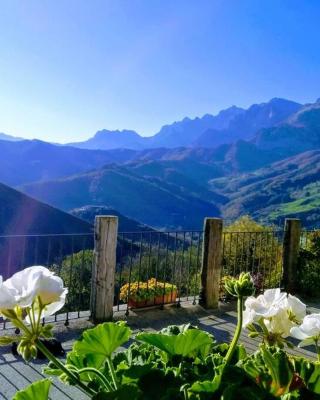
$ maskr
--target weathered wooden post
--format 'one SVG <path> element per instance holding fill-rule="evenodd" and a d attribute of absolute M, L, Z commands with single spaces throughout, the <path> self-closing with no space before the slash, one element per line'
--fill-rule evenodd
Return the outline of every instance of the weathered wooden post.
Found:
<path fill-rule="evenodd" d="M 282 283 L 285 290 L 290 293 L 295 293 L 297 286 L 297 275 L 298 259 L 300 247 L 301 223 L 302 222 L 298 219 L 289 218 L 285 220 L 284 236 L 283 243 L 283 281 Z"/>
<path fill-rule="evenodd" d="M 91 317 L 94 323 L 96 323 L 111 320 L 113 316 L 114 290 L 116 262 L 116 253 L 118 226 L 118 217 L 114 216 L 96 216 L 95 221 L 95 242 L 93 263 L 92 276 L 91 299 Z"/>
<path fill-rule="evenodd" d="M 201 287 L 200 299 L 199 304 L 208 309 L 218 308 L 219 300 L 219 293 L 221 274 L 221 264 L 222 242 L 223 220 L 219 218 L 205 218 L 204 225 L 204 234 L 202 258 Z"/>

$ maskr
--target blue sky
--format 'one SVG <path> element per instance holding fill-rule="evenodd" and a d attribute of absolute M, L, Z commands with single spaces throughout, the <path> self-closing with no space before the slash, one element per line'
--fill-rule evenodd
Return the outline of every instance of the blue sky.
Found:
<path fill-rule="evenodd" d="M 54 0 L 9 0 L 0 0 L 0 132 L 32 138 L 62 142 L 86 139 L 100 129 L 134 129 L 144 135 L 155 134 L 163 125 L 187 116 L 193 117 L 216 112 L 233 104 L 245 107 L 253 103 L 265 101 L 273 97 L 284 97 L 303 102 L 311 102 L 320 96 L 320 0 L 113 0 Z"/>

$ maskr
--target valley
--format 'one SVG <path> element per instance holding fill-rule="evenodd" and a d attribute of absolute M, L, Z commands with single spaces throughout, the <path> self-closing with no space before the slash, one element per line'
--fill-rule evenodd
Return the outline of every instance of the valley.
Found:
<path fill-rule="evenodd" d="M 273 99 L 269 102 L 254 105 L 245 110 L 234 106 L 214 116 L 209 115 L 191 120 L 187 118 L 163 127 L 155 136 L 144 138 L 132 131 L 99 131 L 96 136 L 86 142 L 60 145 L 33 140 L 0 140 L 0 150 L 3 155 L 0 160 L 0 181 L 18 189 L 38 200 L 85 219 L 93 221 L 95 213 L 109 209 L 148 227 L 160 229 L 200 229 L 205 216 L 221 216 L 231 221 L 246 213 L 266 223 L 279 223 L 286 217 L 298 216 L 303 219 L 308 227 L 314 227 L 319 215 L 319 195 L 318 191 L 320 160 L 320 102 L 304 105 L 282 99 Z"/>

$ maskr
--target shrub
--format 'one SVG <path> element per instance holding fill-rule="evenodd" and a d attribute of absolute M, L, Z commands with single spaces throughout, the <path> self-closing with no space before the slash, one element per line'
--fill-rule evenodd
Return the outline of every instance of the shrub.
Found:
<path fill-rule="evenodd" d="M 120 292 L 120 300 L 126 302 L 128 298 L 132 299 L 136 301 L 152 300 L 157 297 L 169 294 L 177 290 L 177 286 L 167 282 L 162 282 L 158 281 L 154 278 L 150 278 L 147 282 L 143 282 L 139 281 L 128 283 L 122 286 Z"/>
<path fill-rule="evenodd" d="M 299 290 L 301 294 L 306 295 L 311 297 L 315 297 L 319 296 L 320 290 L 320 232 L 317 231 L 307 233 L 306 239 L 305 243 L 302 243 L 302 248 L 300 251 L 298 262 L 298 272 Z"/>
<path fill-rule="evenodd" d="M 281 279 L 282 261 L 282 246 L 273 227 L 265 226 L 257 223 L 248 216 L 243 216 L 224 229 L 224 249 L 222 263 L 222 267 L 224 275 L 230 275 L 237 276 L 243 271 L 250 271 L 251 274 L 259 276 L 262 282 L 262 288 L 274 287 L 278 287 Z"/>

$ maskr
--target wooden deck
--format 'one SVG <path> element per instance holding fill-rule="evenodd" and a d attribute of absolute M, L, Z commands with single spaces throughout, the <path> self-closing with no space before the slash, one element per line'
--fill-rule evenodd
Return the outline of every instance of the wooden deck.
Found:
<path fill-rule="evenodd" d="M 189 322 L 213 334 L 218 342 L 230 341 L 233 335 L 235 329 L 236 319 L 236 313 L 229 307 L 222 306 L 222 309 L 218 312 L 207 311 L 198 306 L 194 306 L 189 303 L 186 303 L 180 308 L 166 306 L 164 310 L 154 309 L 141 310 L 134 312 L 130 312 L 130 315 L 126 318 L 134 333 L 141 331 L 152 331 L 160 329 L 168 325 L 188 323 Z M 19 358 L 14 357 L 7 346 L 0 349 L 0 399 L 7 400 L 11 399 L 15 392 L 31 383 L 44 377 L 41 371 L 46 362 L 32 362 L 27 364 Z M 91 325 L 85 316 L 80 319 L 71 320 L 69 327 L 65 327 L 62 322 L 57 324 L 56 337 L 63 342 L 63 346 L 66 351 L 70 350 L 73 342 L 81 333 L 81 331 Z M 51 396 L 52 400 L 65 400 L 77 398 L 77 400 L 88 399 L 79 389 L 62 385 L 58 380 L 54 380 Z M 259 340 L 255 339 L 249 339 L 245 331 L 241 335 L 240 340 L 245 346 L 249 352 L 253 352 L 259 344 Z M 314 358 L 315 356 L 311 349 L 297 349 L 288 351 L 292 353 Z M 313 305 L 309 307 L 309 312 L 320 312 L 318 305 Z M 124 319 L 123 313 L 117 313 L 115 318 Z M 10 329 L 4 334 L 8 334 L 11 330 Z"/>

